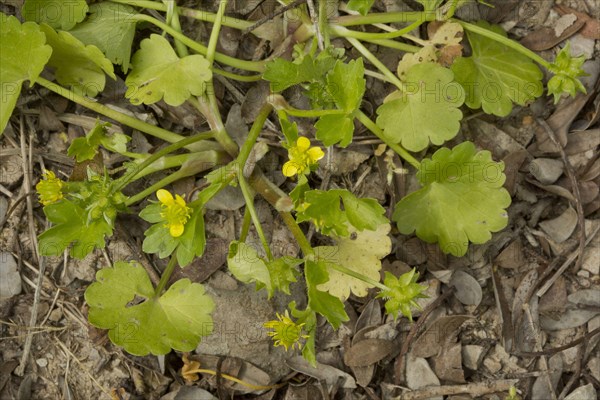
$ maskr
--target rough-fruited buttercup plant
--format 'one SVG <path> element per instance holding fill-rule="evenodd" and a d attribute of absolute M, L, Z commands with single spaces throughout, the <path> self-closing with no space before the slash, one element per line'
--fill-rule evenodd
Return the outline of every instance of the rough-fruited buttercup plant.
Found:
<path fill-rule="evenodd" d="M 446 147 L 445 143 L 457 136 L 464 113 L 470 108 L 501 117 L 543 95 L 542 67 L 552 74 L 546 90 L 557 102 L 562 95 L 586 91 L 581 83 L 583 57 L 573 57 L 567 44 L 551 63 L 509 38 L 500 27 L 483 22 L 472 23 L 454 19 L 454 13 L 466 0 L 419 0 L 422 11 L 371 13 L 372 1 L 340 2 L 341 16 L 327 14 L 327 1 L 318 1 L 317 23 L 303 4 L 279 17 L 295 30 L 277 53 L 292 55 L 255 61 L 233 58 L 216 51 L 222 25 L 261 37 L 266 33 L 252 22 L 225 16 L 227 1 L 222 0 L 216 13 L 176 6 L 173 2 L 130 0 L 98 1 L 88 5 L 84 0 L 25 1 L 21 11 L 25 21 L 0 13 L 0 88 L 1 92 L 0 133 L 7 126 L 25 82 L 58 94 L 98 114 L 99 121 L 84 137 L 73 140 L 67 152 L 80 167 L 88 165 L 82 180 L 64 180 L 47 170 L 36 187 L 45 213 L 52 226 L 40 235 L 39 250 L 43 256 L 69 254 L 80 259 L 105 246 L 112 235 L 118 214 L 136 212 L 148 223 L 142 250 L 169 261 L 156 286 L 140 263 L 119 261 L 100 271 L 85 293 L 91 324 L 109 331 L 110 339 L 130 353 L 141 355 L 193 350 L 202 337 L 211 333 L 211 315 L 214 305 L 202 285 L 183 278 L 167 286 L 175 267 L 184 268 L 205 251 L 204 213 L 207 202 L 229 185 L 238 185 L 246 202 L 240 238 L 230 243 L 227 261 L 229 271 L 239 280 L 265 290 L 270 298 L 277 292 L 290 293 L 290 285 L 303 283 L 308 300 L 303 307 L 292 301 L 275 320 L 264 323 L 276 345 L 301 350 L 305 358 L 314 364 L 317 315 L 323 316 L 335 329 L 349 319 L 343 304 L 351 296 L 367 296 L 370 292 L 384 300 L 387 314 L 412 318 L 411 310 L 425 290 L 415 269 L 401 276 L 381 275 L 382 260 L 392 252 L 391 224 L 377 200 L 358 197 L 348 189 L 318 189 L 311 178 L 328 146 L 347 147 L 353 142 L 356 126 L 362 125 L 413 169 L 421 187 L 393 204 L 392 218 L 400 234 L 416 236 L 455 256 L 464 256 L 470 243 L 482 244 L 507 225 L 511 198 L 504 188 L 504 165 L 469 141 Z M 149 105 L 161 101 L 174 108 L 186 103 L 207 119 L 210 131 L 179 134 L 148 123 L 94 100 L 118 74 L 128 86 L 123 96 L 134 105 Z M 226 130 L 212 84 L 216 76 L 241 82 L 268 81 L 271 89 L 240 148 Z M 280 215 L 301 248 L 299 257 L 274 257 L 254 206 L 254 195 L 263 196 Z M 296 186 L 287 194 L 263 174 L 260 159 L 268 149 L 258 139 L 268 117 L 278 123 L 287 157 L 280 172 Z M 382 80 L 393 89 L 370 117 L 361 106 L 368 78 Z M 165 143 L 154 153 L 136 152 L 115 124 L 125 125 Z M 200 43 L 181 33 L 180 18 L 194 18 L 213 25 L 208 43 Z M 168 185 L 182 178 L 205 175 L 206 185 L 191 198 L 169 190 Z M 370 49 L 372 44 L 404 52 L 395 71 L 391 71 Z M 162 177 L 140 192 L 126 197 L 122 191 L 135 181 L 159 172 Z M 286 89 L 298 85 L 311 108 L 298 109 L 286 102 Z M 109 171 L 102 166 L 101 149 L 127 158 L 121 168 Z M 311 223 L 331 244 L 313 247 L 301 228 Z M 360 56 L 352 59 L 344 50 L 330 45 L 333 37 L 345 40 Z M 294 122 L 290 117 L 314 120 L 314 140 Z M 425 40 L 412 34 L 413 30 L 434 22 L 438 29 Z M 263 249 L 257 249 L 245 241 L 253 224 Z M 166 23 L 148 14 L 164 13 Z M 471 44 L 468 54 L 461 44 L 466 40 Z M 391 28 L 390 23 L 405 24 L 404 28 Z M 356 27 L 373 25 L 369 32 Z M 50 6 L 63 12 L 45 12 Z"/>

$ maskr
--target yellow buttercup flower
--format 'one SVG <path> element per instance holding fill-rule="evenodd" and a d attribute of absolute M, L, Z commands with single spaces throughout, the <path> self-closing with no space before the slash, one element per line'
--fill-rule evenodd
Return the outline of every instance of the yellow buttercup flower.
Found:
<path fill-rule="evenodd" d="M 52 171 L 45 171 L 43 174 L 43 179 L 39 181 L 36 186 L 36 190 L 39 196 L 39 202 L 45 206 L 52 203 L 56 202 L 62 199 L 63 197 L 62 189 L 65 185 L 63 181 L 56 177 Z"/>
<path fill-rule="evenodd" d="M 159 201 L 160 201 L 162 210 L 160 216 L 166 221 L 166 225 L 169 229 L 169 232 L 172 237 L 180 237 L 183 233 L 185 224 L 190 217 L 191 208 L 187 207 L 184 199 L 179 195 L 172 196 L 171 193 L 163 189 L 159 189 L 156 194 Z"/>
<path fill-rule="evenodd" d="M 263 324 L 263 327 L 274 330 L 266 333 L 273 338 L 275 346 L 284 346 L 287 352 L 289 346 L 293 349 L 294 345 L 297 345 L 300 350 L 300 340 L 303 338 L 308 338 L 308 335 L 302 335 L 302 328 L 305 323 L 297 324 L 293 321 L 291 319 L 287 310 L 286 310 L 284 315 L 276 313 L 278 320 L 269 321 Z"/>
<path fill-rule="evenodd" d="M 288 149 L 288 154 L 289 160 L 283 166 L 283 174 L 288 177 L 291 177 L 297 174 L 299 175 L 308 173 L 311 166 L 317 164 L 317 161 L 324 157 L 324 153 L 320 147 L 310 147 L 310 140 L 302 136 L 297 139 L 296 145 Z"/>

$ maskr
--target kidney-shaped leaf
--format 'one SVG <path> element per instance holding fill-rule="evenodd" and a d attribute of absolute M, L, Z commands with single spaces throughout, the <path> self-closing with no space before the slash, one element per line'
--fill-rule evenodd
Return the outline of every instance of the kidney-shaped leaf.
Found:
<path fill-rule="evenodd" d="M 441 249 L 456 256 L 461 256 L 466 253 L 469 241 L 478 244 L 484 243 L 491 238 L 491 232 L 497 232 L 507 225 L 508 217 L 505 209 L 510 205 L 511 198 L 508 192 L 502 186 L 506 178 L 503 172 L 505 164 L 492 161 L 490 151 L 476 151 L 474 144 L 470 142 L 465 142 L 451 149 L 441 148 L 431 158 L 423 161 L 418 176 L 423 188 L 410 194 L 397 203 L 393 218 L 402 234 L 409 234 L 415 231 L 418 237 L 429 243 L 439 242 Z"/>
<path fill-rule="evenodd" d="M 445 141 L 453 138 L 459 131 L 462 114 L 459 108 L 463 103 L 465 98 L 464 90 L 458 83 L 454 82 L 454 75 L 452 71 L 435 63 L 429 62 L 413 65 L 405 74 L 405 91 L 393 93 L 386 102 L 377 109 L 378 117 L 376 121 L 378 126 L 382 128 L 385 136 L 394 143 L 399 143 L 409 151 L 420 151 L 426 148 L 430 142 L 436 145 L 441 145 Z"/>
<path fill-rule="evenodd" d="M 6 126 L 18 99 L 23 81 L 28 80 L 33 84 L 51 56 L 52 48 L 45 44 L 45 37 L 37 24 L 30 22 L 22 24 L 14 17 L 0 13 L 0 113 L 0 136 Z"/>
<path fill-rule="evenodd" d="M 22 9 L 22 14 L 26 21 L 34 21 L 40 23 L 46 23 L 56 29 L 69 30 L 84 19 L 88 10 L 88 6 L 85 0 L 26 0 Z"/>
<path fill-rule="evenodd" d="M 210 314 L 215 306 L 212 299 L 206 295 L 203 286 L 188 279 L 182 279 L 176 282 L 163 294 L 159 297 L 154 294 L 154 289 L 144 268 L 138 262 L 117 262 L 114 266 L 100 270 L 96 275 L 97 281 L 91 284 L 85 292 L 85 299 L 90 307 L 88 319 L 96 327 L 109 330 L 109 337 L 113 342 L 132 354 L 142 356 L 149 354 L 159 355 L 166 354 L 173 349 L 181 351 L 191 351 L 195 349 L 201 338 L 211 333 L 213 328 Z"/>
<path fill-rule="evenodd" d="M 95 97 L 100 92 L 104 90 L 106 78 L 105 73 L 109 75 L 111 78 L 116 79 L 113 69 L 113 65 L 96 46 L 92 45 L 85 46 L 84 44 L 68 32 L 62 31 L 57 32 L 49 25 L 42 23 L 40 28 L 46 35 L 47 42 L 53 49 L 52 55 L 47 65 L 55 68 L 56 79 L 60 84 L 71 87 L 74 92 L 87 96 Z"/>
<path fill-rule="evenodd" d="M 128 74 L 126 81 L 128 88 L 125 96 L 135 105 L 156 103 L 164 97 L 164 101 L 171 106 L 179 106 L 193 95 L 199 96 L 206 90 L 206 82 L 210 80 L 212 76 L 209 62 L 201 55 L 191 55 L 180 59 L 166 38 L 153 33 L 150 38 L 142 40 L 140 48 L 134 55 L 132 59 L 133 70 Z"/>

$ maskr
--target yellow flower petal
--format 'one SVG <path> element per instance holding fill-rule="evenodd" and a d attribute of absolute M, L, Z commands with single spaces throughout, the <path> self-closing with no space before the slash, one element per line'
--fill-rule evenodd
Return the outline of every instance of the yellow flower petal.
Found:
<path fill-rule="evenodd" d="M 296 145 L 297 149 L 301 152 L 304 152 L 310 148 L 311 143 L 309 139 L 305 137 L 301 136 L 299 137 L 298 137 Z"/>
<path fill-rule="evenodd" d="M 169 231 L 171 236 L 174 237 L 178 237 L 182 235 L 184 231 L 184 225 L 182 224 L 170 224 L 169 227 Z"/>
<path fill-rule="evenodd" d="M 159 201 L 163 204 L 168 206 L 174 203 L 174 201 L 173 197 L 169 191 L 163 189 L 159 189 L 156 194 Z"/>
<path fill-rule="evenodd" d="M 319 160 L 324 157 L 324 153 L 321 148 L 317 147 L 311 147 L 307 152 L 307 153 L 309 157 L 312 162 L 315 162 Z"/>
<path fill-rule="evenodd" d="M 291 161 L 288 161 L 284 164 L 282 169 L 283 175 L 287 177 L 291 177 L 297 174 L 299 170 L 299 166 L 296 162 L 289 160 Z"/>
<path fill-rule="evenodd" d="M 176 194 L 175 199 L 175 203 L 176 203 L 183 207 L 186 207 L 186 203 L 185 201 L 180 195 Z"/>

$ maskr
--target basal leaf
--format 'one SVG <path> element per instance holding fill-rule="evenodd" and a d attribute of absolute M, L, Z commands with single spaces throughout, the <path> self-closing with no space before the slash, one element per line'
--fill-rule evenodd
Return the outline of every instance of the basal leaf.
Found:
<path fill-rule="evenodd" d="M 30 22 L 21 23 L 14 17 L 0 13 L 0 135 L 2 135 L 15 106 L 21 90 L 22 84 L 25 80 L 29 80 L 32 85 L 43 69 L 50 57 L 53 49 L 45 43 L 45 36 L 37 24 Z"/>
<path fill-rule="evenodd" d="M 186 352 L 194 350 L 202 337 L 210 334 L 213 328 L 210 314 L 214 308 L 214 303 L 210 297 L 206 295 L 203 286 L 188 279 L 182 279 L 176 282 L 160 297 L 156 296 L 149 278 L 143 267 L 137 262 L 125 262 L 119 261 L 112 267 L 101 269 L 96 276 L 97 281 L 88 287 L 85 293 L 85 300 L 90 306 L 88 318 L 91 324 L 99 328 L 109 330 L 108 334 L 112 342 L 120 346 L 133 355 L 143 356 L 148 354 L 161 355 L 169 353 L 173 349 Z"/>
<path fill-rule="evenodd" d="M 377 125 L 382 128 L 385 136 L 394 143 L 399 143 L 409 151 L 420 151 L 426 148 L 430 142 L 437 146 L 452 138 L 458 133 L 462 113 L 459 108 L 463 104 L 465 96 L 464 90 L 458 83 L 454 82 L 454 76 L 451 70 L 434 63 L 424 63 L 412 66 L 406 73 L 405 83 L 407 91 L 393 93 L 385 103 L 378 108 Z"/>
<path fill-rule="evenodd" d="M 193 95 L 198 96 L 204 93 L 207 81 L 211 80 L 212 74 L 209 63 L 201 54 L 190 55 L 180 59 L 166 38 L 153 33 L 150 38 L 142 41 L 139 49 L 133 57 L 132 62 L 133 68 L 126 78 L 127 91 L 125 95 L 134 105 L 155 103 L 163 98 L 166 103 L 173 106 L 179 106 Z"/>
<path fill-rule="evenodd" d="M 88 10 L 88 6 L 85 0 L 26 0 L 22 8 L 22 13 L 25 20 L 30 21 L 34 21 L 38 23 L 45 23 L 53 27 L 51 28 L 68 31 L 84 19 Z"/>
<path fill-rule="evenodd" d="M 129 68 L 131 54 L 131 50 L 136 28 L 136 20 L 132 17 L 137 14 L 134 8 L 123 4 L 119 4 L 108 2 L 94 4 L 89 7 L 89 14 L 86 20 L 78 24 L 69 32 L 86 45 L 94 45 L 100 49 L 112 63 L 122 65 L 122 70 L 125 74 Z"/>
<path fill-rule="evenodd" d="M 542 79 L 543 74 L 536 64 L 529 58 L 506 46 L 492 39 L 470 32 L 466 32 L 472 49 L 472 56 L 457 58 L 452 66 L 456 81 L 462 85 L 466 92 L 466 105 L 474 109 L 482 108 L 485 113 L 501 116 L 506 116 L 512 111 L 512 103 L 524 105 L 542 95 L 543 91 Z M 506 36 L 505 32 L 498 26 L 482 21 L 478 25 L 499 34 Z"/>
<path fill-rule="evenodd" d="M 357 296 L 362 297 L 368 295 L 368 289 L 373 287 L 373 285 L 340 272 L 329 265 L 336 264 L 366 276 L 376 281 L 380 280 L 381 259 L 391 253 L 391 241 L 388 235 L 391 228 L 390 224 L 381 224 L 375 231 L 365 230 L 361 232 L 351 229 L 352 236 L 344 238 L 335 238 L 337 246 L 322 246 L 314 248 L 318 261 L 325 262 L 329 276 L 329 281 L 319 285 L 317 289 L 326 291 L 344 301 L 348 298 L 351 292 Z"/>
<path fill-rule="evenodd" d="M 339 114 L 331 114 L 320 117 L 320 118 L 315 125 L 316 131 L 315 137 L 322 142 L 326 146 L 331 146 L 337 143 L 342 147 L 347 147 L 352 142 L 354 127 L 353 118 L 347 115 Z"/>
<path fill-rule="evenodd" d="M 491 239 L 491 232 L 501 231 L 509 223 L 506 209 L 511 203 L 511 196 L 502 186 L 506 178 L 503 172 L 505 164 L 492 161 L 490 151 L 476 151 L 474 144 L 470 142 L 465 142 L 451 149 L 445 148 L 439 149 L 431 158 L 423 161 L 418 177 L 423 187 L 407 196 L 397 203 L 393 217 L 401 233 L 408 234 L 416 231 L 417 236 L 426 242 L 433 243 L 439 242 L 442 251 L 460 257 L 466 253 L 469 241 L 480 245 Z"/>
<path fill-rule="evenodd" d="M 105 245 L 105 236 L 112 236 L 112 227 L 103 217 L 90 221 L 87 220 L 87 214 L 85 210 L 79 206 L 68 200 L 62 200 L 56 203 L 50 204 L 44 207 L 44 212 L 48 220 L 54 224 L 54 225 L 39 236 L 39 241 L 38 245 L 41 255 L 48 256 L 57 256 L 62 255 L 64 250 L 71 244 L 70 255 L 78 259 L 82 259 L 96 248 L 103 248 Z"/>
<path fill-rule="evenodd" d="M 317 288 L 318 285 L 325 283 L 329 280 L 326 264 L 322 261 L 313 261 L 307 260 L 305 264 L 305 272 L 308 294 L 308 306 L 314 311 L 324 316 L 334 329 L 337 329 L 342 322 L 350 320 L 340 299 L 332 295 Z"/>

